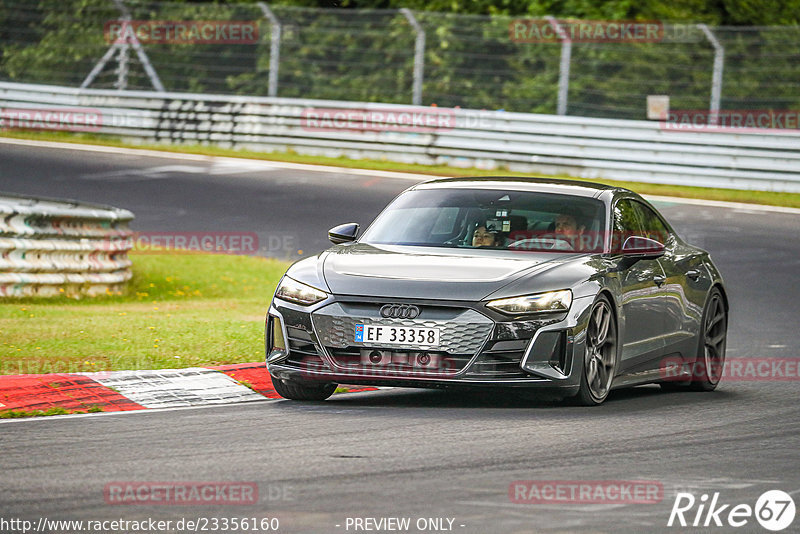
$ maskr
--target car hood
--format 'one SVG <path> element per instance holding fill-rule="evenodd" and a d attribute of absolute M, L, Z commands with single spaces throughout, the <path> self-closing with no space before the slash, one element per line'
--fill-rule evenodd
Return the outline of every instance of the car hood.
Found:
<path fill-rule="evenodd" d="M 335 247 L 324 256 L 323 272 L 326 283 L 334 294 L 455 300 L 480 300 L 523 276 L 532 274 L 569 258 L 570 254 L 461 249 L 357 244 Z"/>

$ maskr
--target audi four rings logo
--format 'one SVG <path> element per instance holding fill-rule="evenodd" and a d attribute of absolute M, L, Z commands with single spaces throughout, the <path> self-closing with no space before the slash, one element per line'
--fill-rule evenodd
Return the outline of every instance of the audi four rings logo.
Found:
<path fill-rule="evenodd" d="M 419 315 L 420 311 L 418 307 L 412 305 L 390 304 L 380 307 L 380 315 L 385 318 L 392 318 L 411 319 L 415 318 Z"/>

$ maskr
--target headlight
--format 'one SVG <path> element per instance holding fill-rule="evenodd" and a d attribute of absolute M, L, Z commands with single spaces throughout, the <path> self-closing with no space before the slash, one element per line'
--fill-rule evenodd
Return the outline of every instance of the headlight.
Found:
<path fill-rule="evenodd" d="M 276 291 L 275 296 L 281 299 L 298 304 L 307 306 L 321 301 L 325 299 L 329 296 L 326 292 L 317 289 L 313 287 L 302 283 L 288 277 L 285 275 Z"/>
<path fill-rule="evenodd" d="M 572 295 L 571 290 L 554 291 L 490 301 L 487 306 L 508 315 L 517 315 L 541 313 L 548 313 L 565 312 L 569 310 L 572 300 Z"/>

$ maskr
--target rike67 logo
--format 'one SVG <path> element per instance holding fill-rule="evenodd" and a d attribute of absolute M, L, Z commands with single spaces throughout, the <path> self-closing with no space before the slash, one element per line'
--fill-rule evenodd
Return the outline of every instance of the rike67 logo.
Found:
<path fill-rule="evenodd" d="M 734 505 L 720 502 L 720 492 L 715 492 L 710 499 L 708 494 L 704 494 L 698 499 L 691 493 L 679 492 L 676 496 L 668 522 L 666 526 L 695 527 L 707 528 L 712 527 L 726 527 L 739 528 L 752 523 L 753 517 L 764 528 L 771 531 L 781 531 L 792 525 L 796 512 L 795 503 L 789 494 L 780 490 L 770 490 L 762 494 L 757 500 L 754 507 L 747 504 L 740 504 Z"/>

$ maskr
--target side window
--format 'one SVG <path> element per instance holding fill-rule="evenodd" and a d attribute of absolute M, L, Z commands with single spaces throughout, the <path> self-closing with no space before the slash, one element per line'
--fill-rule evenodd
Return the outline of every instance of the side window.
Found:
<path fill-rule="evenodd" d="M 611 246 L 611 252 L 620 252 L 626 238 L 632 236 L 644 236 L 642 223 L 639 217 L 639 212 L 636 208 L 636 203 L 627 199 L 622 199 L 616 203 L 614 207 L 613 228 Z"/>
<path fill-rule="evenodd" d="M 642 236 L 655 240 L 663 244 L 667 243 L 669 238 L 670 232 L 661 220 L 651 208 L 639 202 L 634 202 L 639 218 L 642 222 L 643 231 Z"/>

